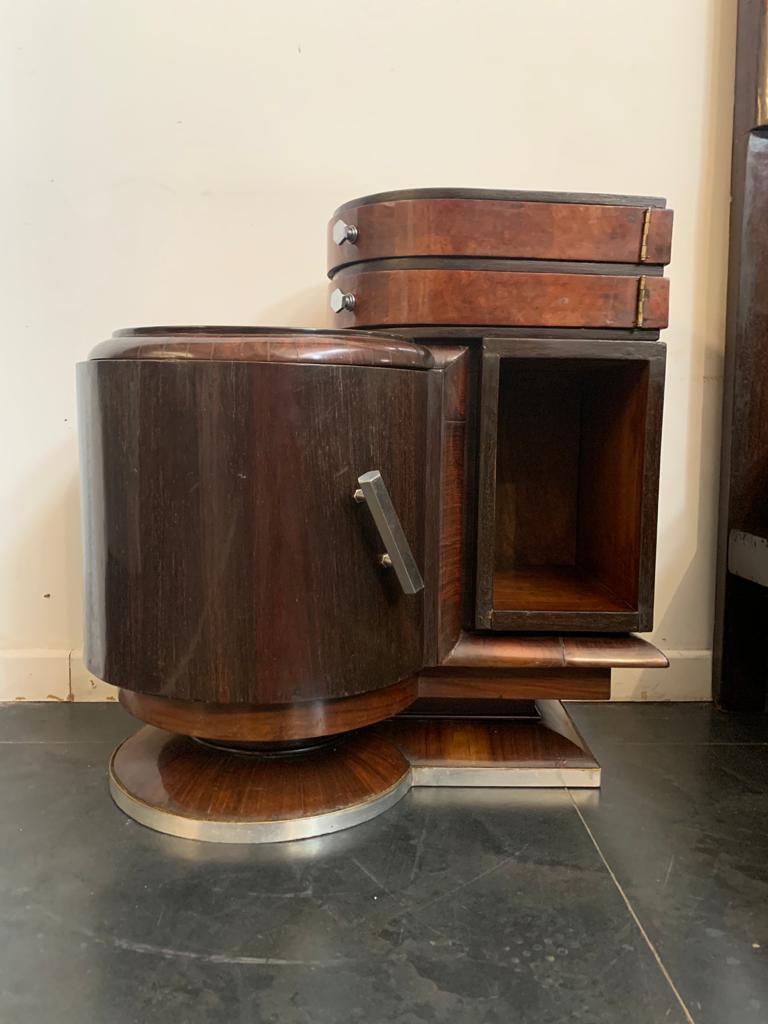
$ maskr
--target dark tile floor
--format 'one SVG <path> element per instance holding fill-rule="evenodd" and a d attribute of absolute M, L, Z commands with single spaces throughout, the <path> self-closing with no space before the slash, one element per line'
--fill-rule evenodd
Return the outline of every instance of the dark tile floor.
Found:
<path fill-rule="evenodd" d="M 272 847 L 210 846 L 158 835 L 131 822 L 111 804 L 104 771 L 110 750 L 135 724 L 115 705 L 30 705 L 0 708 L 0 1021 L 4 1024 L 115 1024 L 271 1022 L 282 1024 L 422 1024 L 558 1024 L 567 1020 L 589 1024 L 764 1024 L 768 1019 L 768 718 L 725 717 L 705 705 L 575 705 L 571 710 L 605 768 L 602 792 L 415 790 L 379 819 L 335 836 Z"/>

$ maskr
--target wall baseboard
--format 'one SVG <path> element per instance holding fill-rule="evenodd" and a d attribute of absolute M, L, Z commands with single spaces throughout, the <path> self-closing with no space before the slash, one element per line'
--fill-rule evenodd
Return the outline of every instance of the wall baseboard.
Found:
<path fill-rule="evenodd" d="M 79 701 L 117 701 L 117 689 L 90 675 L 83 662 L 82 652 L 65 649 L 13 649 L 0 651 L 0 702 Z"/>
<path fill-rule="evenodd" d="M 118 689 L 92 675 L 85 666 L 81 650 L 75 650 L 70 653 L 70 676 L 71 700 L 78 701 L 116 701 L 118 697 Z"/>
<path fill-rule="evenodd" d="M 21 650 L 0 650 L 0 702 L 45 701 L 117 701 L 117 689 L 93 676 L 85 667 L 81 650 Z M 667 651 L 671 666 L 665 670 L 626 669 L 613 671 L 612 700 L 617 701 L 709 701 L 711 697 L 711 670 L 712 652 L 708 650 Z"/>

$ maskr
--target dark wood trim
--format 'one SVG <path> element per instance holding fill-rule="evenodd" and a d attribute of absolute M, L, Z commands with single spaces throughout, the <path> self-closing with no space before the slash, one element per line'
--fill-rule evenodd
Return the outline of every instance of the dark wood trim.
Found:
<path fill-rule="evenodd" d="M 466 495 L 466 451 L 468 435 L 466 420 L 468 401 L 470 351 L 464 346 L 429 346 L 438 369 L 433 372 L 441 381 L 441 413 L 439 417 L 439 479 L 433 490 L 428 487 L 427 516 L 432 518 L 438 531 L 437 546 L 438 567 L 434 599 L 436 606 L 436 647 L 425 663 L 432 664 L 439 662 L 455 643 L 461 631 L 464 566 L 464 542 Z"/>
<path fill-rule="evenodd" d="M 432 188 L 393 190 L 372 194 L 347 201 L 335 211 L 334 217 L 342 213 L 350 207 L 401 200 L 426 199 L 481 199 L 552 203 L 569 203 L 591 205 L 606 205 L 665 208 L 667 202 L 663 197 L 544 191 L 501 190 L 472 188 Z"/>
<path fill-rule="evenodd" d="M 424 594 L 424 635 L 423 664 L 434 664 L 438 659 L 441 588 L 441 557 L 442 527 L 441 518 L 435 509 L 441 509 L 443 504 L 443 463 L 445 455 L 443 448 L 443 406 L 444 370 L 436 367 L 428 375 L 427 396 L 425 476 L 424 527 L 424 562 L 422 571 L 425 583 Z"/>
<path fill-rule="evenodd" d="M 464 632 L 448 655 L 443 659 L 442 668 L 451 671 L 467 669 L 504 671 L 511 668 L 548 669 L 564 667 L 589 668 L 633 667 L 662 668 L 668 666 L 668 658 L 649 641 L 635 635 L 575 636 L 505 634 Z"/>
<path fill-rule="evenodd" d="M 328 277 L 333 280 L 342 269 L 353 266 L 357 271 L 366 272 L 380 270 L 396 271 L 411 270 L 466 270 L 504 272 L 508 273 L 596 275 L 605 277 L 622 276 L 664 277 L 664 266 L 640 263 L 609 263 L 593 261 L 577 261 L 511 258 L 493 258 L 450 256 L 419 256 L 415 257 L 379 257 L 375 259 L 352 261 L 340 265 L 329 272 Z"/>
<path fill-rule="evenodd" d="M 449 341 L 454 343 L 461 341 L 472 347 L 481 347 L 484 339 L 498 337 L 510 339 L 518 337 L 529 338 L 618 341 L 640 340 L 645 341 L 654 341 L 660 338 L 660 330 L 632 329 L 554 328 L 549 328 L 470 325 L 410 325 L 403 327 L 393 327 L 388 330 L 388 334 L 417 340 L 424 344 Z"/>
<path fill-rule="evenodd" d="M 535 699 L 488 699 L 480 697 L 459 698 L 450 697 L 446 698 L 419 698 L 396 718 L 400 719 L 408 717 L 451 718 L 515 719 L 519 721 L 533 721 L 538 722 L 540 718 Z"/>
<path fill-rule="evenodd" d="M 508 668 L 496 673 L 480 669 L 455 669 L 448 673 L 445 667 L 421 672 L 418 678 L 418 698 L 498 700 L 543 699 L 606 700 L 610 698 L 610 668 L 598 667 L 587 668 L 535 669 Z"/>
<path fill-rule="evenodd" d="M 358 365 L 372 367 L 428 370 L 434 365 L 427 349 L 395 335 L 317 330 L 298 330 L 279 328 L 204 327 L 172 328 L 159 327 L 120 330 L 92 350 L 89 360 L 186 360 L 343 365 Z"/>
<path fill-rule="evenodd" d="M 493 609 L 490 616 L 490 628 L 494 630 L 525 630 L 530 631 L 543 630 L 555 630 L 580 632 L 601 631 L 629 632 L 641 629 L 641 617 L 638 611 L 625 611 L 610 612 L 569 610 L 535 611 Z"/>
<path fill-rule="evenodd" d="M 643 340 L 626 341 L 619 339 L 608 349 L 604 344 L 574 339 L 573 343 L 565 343 L 564 339 L 523 337 L 511 338 L 506 335 L 486 336 L 483 340 L 484 353 L 492 354 L 503 358 L 605 360 L 637 360 L 660 361 L 663 367 L 666 351 L 666 343 Z"/>
<path fill-rule="evenodd" d="M 477 503 L 476 576 L 476 624 L 478 628 L 492 628 L 493 602 L 492 598 L 495 539 L 496 478 L 500 357 L 501 353 L 490 343 L 484 342 L 480 387 L 479 420 L 479 469 Z"/>

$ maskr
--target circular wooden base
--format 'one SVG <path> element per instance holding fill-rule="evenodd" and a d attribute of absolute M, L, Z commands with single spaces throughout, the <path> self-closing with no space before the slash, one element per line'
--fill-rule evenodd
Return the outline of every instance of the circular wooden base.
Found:
<path fill-rule="evenodd" d="M 117 747 L 111 759 L 109 771 L 111 793 L 118 806 L 135 821 L 161 832 L 191 839 L 231 843 L 279 842 L 336 832 L 371 819 L 397 802 L 411 787 L 410 764 L 387 738 L 370 733 L 361 733 L 332 741 L 323 746 L 293 753 L 255 753 L 218 748 L 147 725 Z"/>

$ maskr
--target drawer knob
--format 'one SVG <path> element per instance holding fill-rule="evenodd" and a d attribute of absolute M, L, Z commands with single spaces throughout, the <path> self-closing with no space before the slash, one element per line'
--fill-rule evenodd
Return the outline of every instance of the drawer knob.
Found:
<path fill-rule="evenodd" d="M 340 246 L 347 242 L 353 244 L 357 241 L 358 235 L 358 228 L 354 225 L 348 224 L 340 219 L 334 223 L 332 231 L 332 236 L 335 243 Z"/>
<path fill-rule="evenodd" d="M 354 309 L 356 303 L 355 296 L 351 293 L 344 293 L 338 287 L 330 294 L 330 307 L 334 313 L 339 313 L 345 310 L 350 311 Z"/>

